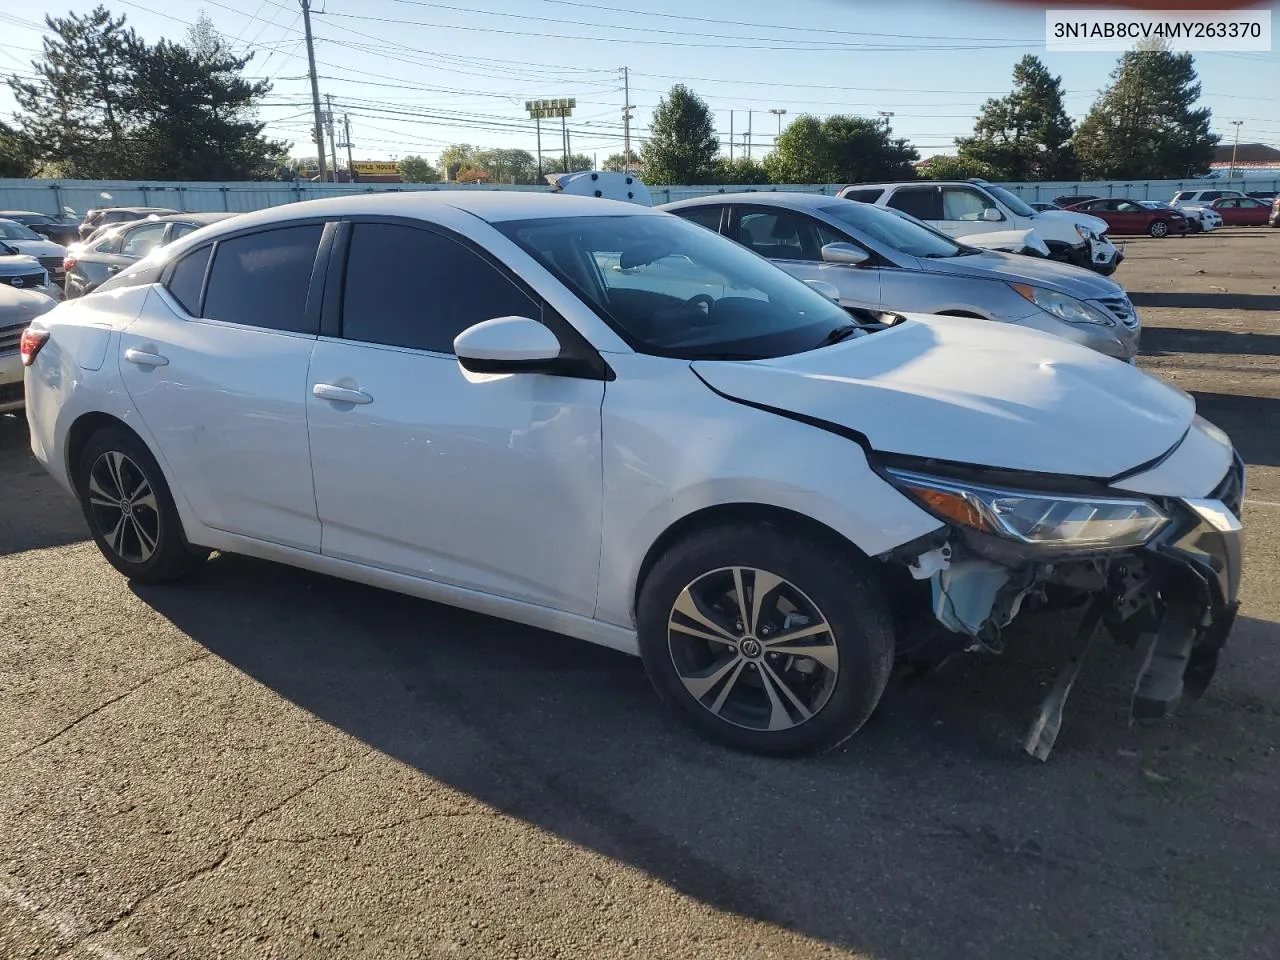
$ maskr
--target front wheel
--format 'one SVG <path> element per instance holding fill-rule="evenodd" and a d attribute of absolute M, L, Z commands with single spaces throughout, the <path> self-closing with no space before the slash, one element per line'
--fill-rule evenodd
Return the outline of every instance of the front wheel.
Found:
<path fill-rule="evenodd" d="M 1169 226 L 1167 222 L 1162 220 L 1156 220 L 1151 223 L 1149 227 L 1149 233 L 1152 238 L 1162 238 L 1168 235 L 1169 231 Z"/>
<path fill-rule="evenodd" d="M 177 510 L 160 468 L 144 444 L 133 434 L 120 427 L 105 427 L 90 437 L 79 457 L 75 479 L 83 511 L 96 544 L 109 562 L 119 571 L 139 583 L 157 583 L 177 579 L 188 574 L 208 556 L 209 550 L 188 545 Z"/>
<path fill-rule="evenodd" d="M 870 563 L 833 543 L 769 523 L 711 528 L 677 544 L 658 561 L 642 587 L 637 608 L 640 647 L 646 670 L 657 691 L 705 736 L 738 749 L 769 755 L 810 753 L 833 748 L 857 732 L 876 707 L 889 677 L 894 647 L 891 621 Z"/>

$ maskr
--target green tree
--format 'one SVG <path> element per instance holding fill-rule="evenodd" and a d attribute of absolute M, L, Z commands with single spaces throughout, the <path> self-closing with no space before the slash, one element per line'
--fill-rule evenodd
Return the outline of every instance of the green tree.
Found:
<path fill-rule="evenodd" d="M 528 151 L 519 149 L 493 149 L 478 153 L 474 159 L 476 166 L 488 172 L 494 182 L 505 183 L 529 184 L 536 182 L 537 170 L 537 160 Z"/>
<path fill-rule="evenodd" d="M 963 180 L 973 178 L 992 180 L 1009 179 L 1002 171 L 985 162 L 966 156 L 956 156 L 940 155 L 929 158 L 916 167 L 916 173 L 919 178 L 937 180 Z"/>
<path fill-rule="evenodd" d="M 440 153 L 439 164 L 444 180 L 449 181 L 456 180 L 458 172 L 465 168 L 475 168 L 479 166 L 478 157 L 482 151 L 477 147 L 470 144 L 462 143 L 447 147 Z"/>
<path fill-rule="evenodd" d="M 36 79 L 27 81 L 12 76 L 8 82 L 18 106 L 16 120 L 37 164 L 58 167 L 66 176 L 111 178 L 132 176 L 135 172 L 133 130 L 125 103 L 132 93 L 144 45 L 133 30 L 125 27 L 125 17 L 113 18 L 104 6 L 98 6 L 88 14 L 44 19 L 49 32 L 44 36 L 42 58 L 33 62 Z"/>
<path fill-rule="evenodd" d="M 1100 95 L 1077 130 L 1074 143 L 1084 177 L 1094 179 L 1156 179 L 1181 177 L 1207 170 L 1220 138 L 1210 132 L 1211 110 L 1195 107 L 1201 92 L 1191 53 L 1175 54 L 1163 49 L 1141 49 L 1124 53 L 1111 75 L 1111 84 Z"/>
<path fill-rule="evenodd" d="M 790 124 L 777 139 L 775 150 L 764 159 L 764 166 L 773 183 L 847 183 L 874 180 L 910 179 L 914 177 L 913 161 L 919 158 L 918 152 L 906 139 L 893 137 L 890 125 L 882 121 L 847 115 L 834 115 L 823 120 L 803 114 Z"/>
<path fill-rule="evenodd" d="M 1026 55 L 1015 65 L 1013 73 L 1014 90 L 1004 98 L 987 100 L 979 113 L 972 137 L 956 139 L 960 157 L 987 166 L 997 178 L 1015 180 L 1053 180 L 1075 178 L 1078 171 L 1071 140 L 1073 127 L 1064 107 L 1061 79 L 1053 75 L 1035 55 Z"/>
<path fill-rule="evenodd" d="M 710 109 L 702 99 L 682 84 L 676 84 L 659 102 L 653 113 L 650 126 L 650 138 L 643 147 L 642 154 L 646 182 L 653 184 L 692 184 L 708 182 L 714 179 L 719 146 Z"/>
<path fill-rule="evenodd" d="M 595 166 L 593 158 L 584 154 L 572 154 L 569 158 L 569 168 L 570 172 L 591 171 Z"/>
<path fill-rule="evenodd" d="M 30 175 L 32 166 L 28 145 L 16 131 L 0 121 L 0 177 L 23 178 Z"/>
<path fill-rule="evenodd" d="M 722 157 L 718 160 L 715 177 L 716 182 L 728 185 L 757 185 L 770 183 L 770 178 L 762 162 L 745 156 L 740 156 L 730 160 Z"/>
<path fill-rule="evenodd" d="M 639 155 L 633 150 L 626 156 L 621 152 L 607 156 L 604 162 L 602 169 L 615 172 L 622 172 L 625 165 L 628 161 L 633 168 L 639 165 L 640 161 Z"/>
<path fill-rule="evenodd" d="M 272 178 L 276 172 L 275 159 L 286 152 L 289 144 L 263 138 L 264 124 L 256 119 L 256 105 L 271 89 L 270 82 L 245 80 L 243 70 L 251 58 L 235 56 L 217 34 L 192 47 L 164 40 L 140 53 L 133 91 L 123 102 L 137 128 L 137 168 L 141 177 L 198 181 Z"/>
<path fill-rule="evenodd" d="M 401 177 L 405 182 L 416 183 L 438 183 L 441 178 L 439 172 L 424 158 L 417 155 L 411 155 L 398 160 Z"/>

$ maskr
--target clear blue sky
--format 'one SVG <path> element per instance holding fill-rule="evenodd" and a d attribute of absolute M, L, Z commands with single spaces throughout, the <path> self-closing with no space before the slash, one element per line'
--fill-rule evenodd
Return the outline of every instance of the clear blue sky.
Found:
<path fill-rule="evenodd" d="M 1083 116 L 1115 63 L 1115 54 L 1045 53 L 1043 10 L 990 0 L 792 0 L 786 3 L 744 0 L 620 0 L 616 6 L 577 0 L 316 0 L 313 18 L 321 93 L 333 95 L 336 112 L 350 114 L 356 159 L 379 159 L 418 153 L 433 159 L 442 147 L 455 142 L 534 149 L 534 136 L 523 109 L 526 98 L 577 97 L 578 109 L 572 121 L 572 150 L 603 156 L 621 149 L 622 66 L 630 67 L 635 138 L 644 138 L 652 106 L 673 83 L 685 82 L 711 104 L 726 153 L 731 111 L 739 150 L 751 109 L 753 154 L 766 153 L 778 128 L 770 108 L 785 109 L 784 123 L 799 114 L 894 112 L 894 131 L 911 139 L 925 155 L 951 150 L 953 137 L 970 133 L 975 112 L 985 98 L 1009 91 L 1012 65 L 1025 53 L 1036 53 L 1064 80 L 1069 114 Z M 255 52 L 248 73 L 273 79 L 274 90 L 261 111 L 270 135 L 294 141 L 294 155 L 310 155 L 309 100 L 300 8 L 294 0 L 102 0 L 150 40 L 180 37 L 202 9 L 237 48 Z M 1280 144 L 1280 53 L 1198 55 L 1197 66 L 1216 132 L 1230 142 L 1232 120 L 1242 120 L 1241 141 Z M 38 52 L 44 16 L 92 10 L 94 0 L 5 0 L 0 6 L 0 70 L 25 71 Z M 0 90 L 0 116 L 9 117 L 15 105 L 7 89 Z M 559 132 L 544 129 L 543 146 L 549 153 L 558 149 Z"/>

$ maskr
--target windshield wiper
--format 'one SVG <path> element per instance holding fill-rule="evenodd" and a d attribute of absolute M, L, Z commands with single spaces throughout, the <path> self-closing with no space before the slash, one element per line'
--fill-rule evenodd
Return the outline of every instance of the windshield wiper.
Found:
<path fill-rule="evenodd" d="M 732 352 L 719 352 L 709 351 L 683 354 L 683 359 L 694 360 L 746 361 L 766 359 L 763 355 L 750 353 Z"/>
<path fill-rule="evenodd" d="M 823 339 L 816 344 L 813 349 L 824 347 L 838 343 L 860 332 L 863 328 L 856 324 L 849 325 L 832 329 Z"/>

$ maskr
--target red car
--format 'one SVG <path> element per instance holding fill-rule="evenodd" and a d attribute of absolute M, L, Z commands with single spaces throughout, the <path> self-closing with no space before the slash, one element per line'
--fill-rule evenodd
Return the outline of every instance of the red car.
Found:
<path fill-rule="evenodd" d="M 1108 233 L 1115 235 L 1148 235 L 1160 239 L 1170 234 L 1187 234 L 1188 222 L 1184 215 L 1172 209 L 1151 209 L 1134 200 L 1126 198 L 1100 198 L 1072 205 L 1067 210 L 1083 212 L 1104 220 L 1108 225 Z"/>
<path fill-rule="evenodd" d="M 1249 197 L 1241 198 L 1220 198 L 1209 205 L 1222 216 L 1224 226 L 1238 225 L 1243 226 L 1252 225 L 1256 226 L 1267 225 L 1271 207 L 1267 202 Z"/>

